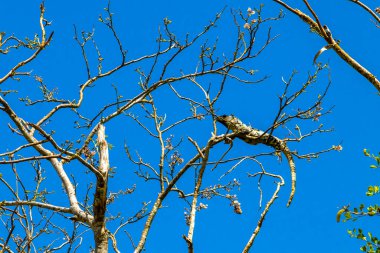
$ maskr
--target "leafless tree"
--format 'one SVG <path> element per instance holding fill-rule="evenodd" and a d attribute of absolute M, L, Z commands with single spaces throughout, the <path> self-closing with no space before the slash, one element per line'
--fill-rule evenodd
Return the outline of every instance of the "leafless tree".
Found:
<path fill-rule="evenodd" d="M 84 241 L 92 232 L 94 240 L 91 247 L 96 252 L 108 252 L 110 246 L 116 252 L 121 252 L 120 248 L 133 248 L 134 252 L 143 252 L 154 220 L 162 208 L 170 203 L 168 196 L 178 196 L 178 202 L 185 207 L 184 221 L 188 226 L 188 231 L 182 234 L 189 252 L 193 252 L 196 216 L 200 211 L 207 212 L 208 202 L 215 198 L 224 198 L 235 214 L 243 214 L 243 207 L 238 198 L 240 182 L 238 176 L 243 171 L 247 177 L 256 177 L 261 197 L 258 205 L 265 201 L 257 224 L 242 251 L 248 252 L 261 228 L 263 221 L 289 175 L 283 170 L 279 173 L 266 166 L 268 158 L 281 159 L 281 150 L 270 144 L 271 137 L 289 146 L 289 155 L 295 158 L 310 160 L 325 152 L 342 149 L 337 146 L 302 154 L 295 149 L 306 139 L 319 133 L 330 132 L 318 121 L 331 110 L 321 107 L 330 82 L 320 91 L 308 92 L 321 72 L 328 72 L 327 66 L 320 65 L 300 83 L 294 80 L 295 72 L 278 84 L 282 91 L 278 98 L 278 111 L 267 115 L 273 122 L 246 143 L 240 141 L 249 131 L 221 126 L 217 119 L 229 105 L 223 99 L 227 84 L 241 85 L 247 89 L 268 80 L 266 76 L 260 76 L 251 67 L 256 59 L 278 37 L 271 34 L 270 24 L 282 18 L 282 13 L 275 17 L 263 17 L 261 8 L 242 11 L 221 11 L 196 35 L 176 35 L 171 31 L 172 21 L 166 18 L 156 40 L 157 51 L 132 59 L 118 34 L 109 4 L 99 20 L 107 28 L 119 51 L 119 59 L 104 64 L 107 55 L 97 43 L 95 30 L 88 32 L 75 30 L 74 38 L 82 54 L 87 77 L 69 99 L 59 98 L 57 86 L 53 88 L 27 66 L 38 58 L 42 61 L 44 52 L 53 42 L 53 32 L 49 32 L 51 23 L 45 17 L 45 5 L 40 5 L 40 33 L 32 39 L 1 33 L 0 50 L 1 55 L 17 55 L 19 49 L 28 56 L 3 73 L 0 79 L 0 104 L 2 133 L 12 140 L 0 146 L 1 189 L 0 212 L 2 224 L 0 239 L 0 252 L 52 252 L 62 250 L 69 252 L 87 251 Z M 232 18 L 236 34 L 226 53 L 218 48 L 218 41 L 210 32 L 220 30 L 222 16 Z M 123 136 L 123 131 L 108 131 L 108 137 L 126 140 L 122 151 L 106 141 L 106 126 L 121 123 L 131 134 Z M 42 97 L 36 98 L 31 86 L 25 91 L 17 91 L 16 82 L 30 82 L 33 78 Z M 118 73 L 124 77 L 129 90 L 123 94 L 111 78 Z M 276 180 L 273 193 L 265 194 L 261 185 L 263 177 Z M 138 208 L 139 197 L 133 198 L 141 187 L 150 194 Z M 99 94 L 116 94 L 111 101 L 107 95 L 91 103 L 87 102 L 94 91 Z M 123 169 L 113 167 L 113 157 L 120 157 L 120 150 L 124 158 Z M 295 191 L 295 167 L 292 171 L 292 184 L 290 203 Z M 130 229 L 130 224 L 143 223 L 141 231 Z M 177 66 L 183 61 L 192 66 L 191 71 Z M 300 103 L 298 98 L 308 97 L 309 104 Z M 125 169 L 134 171 L 134 175 L 125 176 Z M 254 149 L 249 144 L 265 144 Z"/>

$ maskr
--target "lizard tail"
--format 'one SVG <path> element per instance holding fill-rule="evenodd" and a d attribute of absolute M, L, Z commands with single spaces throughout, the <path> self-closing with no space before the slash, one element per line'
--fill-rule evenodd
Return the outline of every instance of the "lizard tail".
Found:
<path fill-rule="evenodd" d="M 283 153 L 285 156 L 288 162 L 290 168 L 291 178 L 291 190 L 289 198 L 287 203 L 287 207 L 289 207 L 294 197 L 295 192 L 296 188 L 296 168 L 293 157 L 289 149 L 286 147 L 283 151 Z"/>

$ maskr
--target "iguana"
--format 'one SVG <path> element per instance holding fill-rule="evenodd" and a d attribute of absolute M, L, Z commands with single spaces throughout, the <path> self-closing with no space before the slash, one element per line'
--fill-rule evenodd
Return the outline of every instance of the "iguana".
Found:
<path fill-rule="evenodd" d="M 224 115 L 216 117 L 216 120 L 222 124 L 227 128 L 237 135 L 237 137 L 247 143 L 252 145 L 263 144 L 271 147 L 277 150 L 282 152 L 285 156 L 288 162 L 290 169 L 292 182 L 291 185 L 291 193 L 287 205 L 288 207 L 291 203 L 295 193 L 296 183 L 296 170 L 294 160 L 290 150 L 287 146 L 286 142 L 274 136 L 254 128 L 250 126 L 246 125 L 236 117 L 232 115 Z"/>

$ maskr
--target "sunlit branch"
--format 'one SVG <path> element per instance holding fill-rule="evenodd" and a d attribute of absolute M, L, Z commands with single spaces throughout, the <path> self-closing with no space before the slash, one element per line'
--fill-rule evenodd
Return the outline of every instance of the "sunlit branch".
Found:
<path fill-rule="evenodd" d="M 16 201 L 4 201 L 0 203 L 0 207 L 13 206 L 33 206 L 48 209 L 54 211 L 65 213 L 69 213 L 72 214 L 72 210 L 70 208 L 58 206 L 46 203 L 39 202 L 33 201 L 23 201 L 20 200 Z"/>
<path fill-rule="evenodd" d="M 191 208 L 189 220 L 189 224 L 188 225 L 189 227 L 187 236 L 184 235 L 183 237 L 187 243 L 188 247 L 188 251 L 189 253 L 193 253 L 194 251 L 193 242 L 193 238 L 195 226 L 195 221 L 196 217 L 197 207 L 198 198 L 203 179 L 204 173 L 207 167 L 207 163 L 210 150 L 211 149 L 206 149 L 204 153 L 198 148 L 197 150 L 202 158 L 202 165 L 200 169 L 199 168 L 198 178 L 197 178 L 195 187 L 193 195 L 193 199 L 191 204 Z"/>
<path fill-rule="evenodd" d="M 263 175 L 273 177 L 281 181 L 277 182 L 276 183 L 277 187 L 269 201 L 267 203 L 264 209 L 261 214 L 258 222 L 256 227 L 248 241 L 244 248 L 242 252 L 244 253 L 248 253 L 254 242 L 257 236 L 260 231 L 265 218 L 268 213 L 270 208 L 278 196 L 278 194 L 281 188 L 284 184 L 284 182 L 283 178 L 279 175 L 268 173 L 267 172 L 263 170 L 262 172 L 255 173 L 255 174 L 250 176 L 252 176 Z"/>
<path fill-rule="evenodd" d="M 319 24 L 310 17 L 298 9 L 293 8 L 284 2 L 280 0 L 272 0 L 284 7 L 291 12 L 301 18 L 301 20 L 308 24 L 312 30 L 316 31 L 320 36 L 322 36 L 335 52 L 346 62 L 360 74 L 364 77 L 380 92 L 380 81 L 376 77 L 376 76 L 366 69 L 341 47 L 334 39 L 332 34 L 326 34 L 325 29 L 320 29 Z M 310 4 L 305 0 L 303 1 L 309 6 Z"/>
<path fill-rule="evenodd" d="M 18 63 L 6 74 L 1 78 L 0 79 L 0 84 L 1 84 L 9 78 L 14 76 L 16 75 L 16 71 L 21 67 L 29 63 L 35 59 L 49 44 L 52 39 L 54 32 L 51 33 L 47 39 L 46 37 L 45 26 L 47 26 L 43 23 L 44 17 L 44 13 L 45 11 L 44 4 L 40 4 L 40 25 L 42 36 L 41 35 L 41 40 L 38 44 L 37 50 L 28 58 Z"/>
<path fill-rule="evenodd" d="M 28 157 L 24 158 L 9 160 L 5 160 L 7 161 L 2 160 L 1 159 L 0 164 L 12 164 L 24 162 L 28 161 L 39 160 L 44 160 L 54 158 L 58 158 L 62 156 L 59 154 L 57 155 L 39 156 Z"/>
<path fill-rule="evenodd" d="M 374 11 L 366 5 L 360 1 L 358 0 L 349 0 L 352 2 L 358 5 L 366 11 L 379 23 L 380 23 L 380 16 Z"/>

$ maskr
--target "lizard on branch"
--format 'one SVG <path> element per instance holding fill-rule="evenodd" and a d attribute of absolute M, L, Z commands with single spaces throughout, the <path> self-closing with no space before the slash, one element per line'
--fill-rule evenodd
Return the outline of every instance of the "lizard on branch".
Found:
<path fill-rule="evenodd" d="M 254 128 L 250 126 L 246 125 L 236 117 L 232 115 L 224 115 L 216 117 L 216 120 L 237 135 L 236 137 L 247 143 L 252 145 L 263 144 L 271 147 L 283 153 L 287 160 L 290 168 L 292 184 L 291 182 L 291 192 L 287 205 L 288 207 L 291 203 L 295 193 L 296 183 L 296 170 L 294 160 L 290 150 L 287 146 L 286 142 L 274 136 Z"/>

